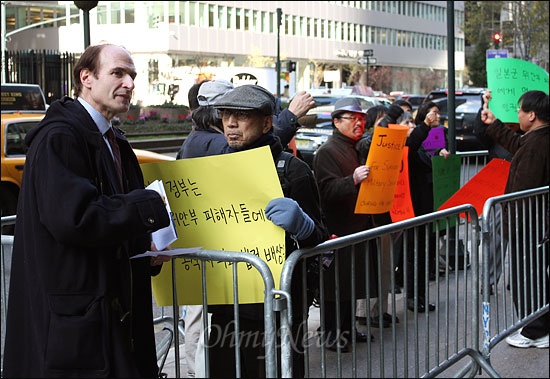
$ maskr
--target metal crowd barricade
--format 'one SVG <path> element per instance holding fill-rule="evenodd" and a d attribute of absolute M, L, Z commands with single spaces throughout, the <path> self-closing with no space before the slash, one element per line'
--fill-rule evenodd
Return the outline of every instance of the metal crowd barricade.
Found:
<path fill-rule="evenodd" d="M 481 348 L 484 357 L 488 360 L 494 347 L 504 339 L 542 314 L 549 311 L 549 243 L 541 243 L 548 223 L 549 186 L 546 186 L 490 198 L 485 203 L 481 219 L 482 251 L 482 300 L 483 344 Z M 523 312 L 519 314 L 513 299 L 517 294 Z M 493 275 L 496 279 L 495 285 L 491 286 L 490 279 Z M 514 265 L 514 261 L 519 263 Z"/>
<path fill-rule="evenodd" d="M 394 316 L 389 328 L 373 328 L 370 307 L 367 299 L 365 327 L 356 323 L 356 302 L 351 302 L 352 324 L 356 330 L 372 334 L 375 340 L 370 343 L 358 343 L 352 330 L 351 339 L 351 354 L 329 350 L 317 335 L 318 326 L 322 332 L 325 318 L 325 294 L 322 284 L 325 279 L 324 269 L 319 268 L 319 308 L 312 307 L 301 310 L 310 317 L 306 322 L 307 331 L 305 343 L 305 377 L 433 377 L 438 375 L 473 376 L 480 366 L 493 376 L 497 375 L 479 352 L 480 329 L 478 242 L 478 215 L 472 205 L 464 205 L 327 241 L 313 248 L 296 250 L 286 259 L 281 276 L 281 310 L 281 355 L 282 377 L 291 377 L 294 369 L 292 365 L 293 344 L 291 336 L 293 300 L 290 294 L 293 272 L 297 269 L 302 269 L 301 280 L 302 289 L 306 284 L 306 274 L 304 266 L 298 264 L 306 259 L 321 258 L 330 252 L 334 252 L 333 270 L 339 271 L 338 256 L 342 248 L 350 247 L 352 272 L 338 272 L 351 280 L 352 300 L 356 298 L 356 280 L 354 263 L 359 254 L 376 256 L 375 270 L 379 279 L 382 273 L 380 244 L 368 244 L 369 240 L 378 242 L 385 234 L 391 236 L 390 265 L 395 268 L 395 257 L 403 253 L 403 262 L 407 261 L 407 254 L 414 254 L 414 272 L 409 272 L 404 263 L 404 285 L 401 295 L 390 290 L 388 312 Z M 449 251 L 448 247 L 435 243 L 435 252 L 430 253 L 429 248 L 419 249 L 419 241 L 434 238 L 430 233 L 437 222 L 444 227 L 435 233 L 435 242 L 442 234 L 455 233 L 454 239 L 443 239 L 448 246 L 450 240 L 457 244 L 460 237 L 470 245 L 472 264 L 452 271 L 447 267 L 444 272 L 435 271 L 435 280 L 430 281 L 428 275 L 421 277 L 418 272 L 418 257 L 423 254 L 427 263 L 429 254 L 438 256 L 441 250 Z M 426 285 L 425 297 L 436 304 L 436 311 L 423 313 L 407 310 L 407 292 L 420 296 L 415 288 L 408 288 L 407 279 L 409 275 L 414 275 Z M 366 287 L 366 294 L 371 293 L 368 277 L 357 282 Z M 390 271 L 390 289 L 395 285 L 395 271 Z M 371 263 L 367 258 L 364 267 L 368 274 Z M 337 302 L 336 319 L 342 313 Z M 381 282 L 378 278 L 378 297 Z M 426 262 L 424 267 L 427 272 L 429 268 Z"/>
<path fill-rule="evenodd" d="M 177 299 L 177 284 L 176 265 L 179 258 L 200 260 L 201 264 L 202 294 L 203 307 L 202 319 L 204 342 L 204 368 L 206 377 L 210 377 L 209 368 L 208 341 L 208 295 L 206 289 L 207 272 L 206 267 L 207 261 L 226 262 L 233 262 L 232 268 L 233 280 L 233 289 L 235 324 L 235 334 L 239 335 L 240 328 L 239 315 L 238 278 L 238 263 L 248 264 L 254 267 L 262 277 L 264 284 L 264 290 L 265 362 L 266 377 L 271 378 L 277 377 L 276 334 L 276 315 L 274 306 L 276 297 L 279 291 L 275 290 L 273 276 L 268 266 L 261 258 L 249 253 L 213 250 L 202 250 L 198 252 L 173 257 L 172 262 L 173 324 L 173 330 L 178 330 L 179 310 Z M 179 333 L 174 333 L 174 344 L 175 374 L 177 378 L 181 378 Z M 236 347 L 236 364 L 234 377 L 241 377 L 240 351 Z M 237 347 L 241 340 L 237 339 Z M 227 376 L 232 376 L 229 372 Z"/>
<path fill-rule="evenodd" d="M 461 187 L 480 171 L 487 164 L 488 160 L 488 150 L 482 150 L 478 151 L 458 152 L 456 154 L 461 157 L 461 166 L 460 183 L 460 187 Z"/>

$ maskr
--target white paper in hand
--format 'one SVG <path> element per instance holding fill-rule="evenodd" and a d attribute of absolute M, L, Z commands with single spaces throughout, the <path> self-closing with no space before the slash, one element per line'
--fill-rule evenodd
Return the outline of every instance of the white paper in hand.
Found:
<path fill-rule="evenodd" d="M 172 214 L 162 180 L 156 180 L 146 187 L 148 189 L 153 190 L 160 194 L 164 198 L 166 205 L 166 210 L 168 214 L 170 221 L 170 225 L 166 227 L 156 231 L 152 235 L 152 239 L 158 251 L 163 250 L 175 241 L 176 241 L 178 237 L 176 229 L 173 221 Z"/>

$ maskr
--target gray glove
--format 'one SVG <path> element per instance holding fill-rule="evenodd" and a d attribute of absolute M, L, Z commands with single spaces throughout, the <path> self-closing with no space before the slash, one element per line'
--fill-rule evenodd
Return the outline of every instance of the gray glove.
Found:
<path fill-rule="evenodd" d="M 304 212 L 296 201 L 290 198 L 283 197 L 273 199 L 267 204 L 265 211 L 267 218 L 277 225 L 283 228 L 287 232 L 295 236 L 299 240 L 304 240 L 312 234 L 315 226 L 313 220 Z"/>

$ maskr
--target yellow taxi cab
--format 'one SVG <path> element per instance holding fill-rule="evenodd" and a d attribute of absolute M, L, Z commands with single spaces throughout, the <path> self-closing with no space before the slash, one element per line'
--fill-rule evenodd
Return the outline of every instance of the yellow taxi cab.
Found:
<path fill-rule="evenodd" d="M 35 85 L 24 85 L 2 84 L 1 142 L 0 152 L 1 160 L 1 182 L 0 186 L 1 216 L 16 215 L 17 201 L 23 173 L 27 148 L 24 142 L 26 134 L 41 121 L 45 114 L 47 105 L 39 99 L 40 107 L 28 108 L 14 111 L 14 107 L 18 109 L 26 90 L 36 92 L 35 98 L 41 98 L 41 89 Z M 133 149 L 140 164 L 154 162 L 175 160 L 174 157 L 140 149 Z"/>
<path fill-rule="evenodd" d="M 24 142 L 25 137 L 28 131 L 42 120 L 44 113 L 39 114 L 33 113 L 28 114 L 20 112 L 8 113 L 2 113 L 1 120 L 1 177 L 0 192 L 2 216 L 12 215 L 16 213 L 17 200 L 21 183 L 27 148 Z M 175 160 L 174 157 L 140 149 L 133 149 L 136 155 L 140 164 L 154 162 Z"/>

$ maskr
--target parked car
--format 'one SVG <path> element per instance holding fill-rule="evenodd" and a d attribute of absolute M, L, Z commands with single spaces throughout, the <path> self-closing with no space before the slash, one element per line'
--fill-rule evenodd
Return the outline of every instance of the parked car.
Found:
<path fill-rule="evenodd" d="M 1 139 L 0 157 L 1 161 L 1 181 L 0 186 L 1 216 L 16 215 L 17 201 L 21 184 L 27 149 L 24 140 L 27 133 L 42 120 L 45 115 L 47 106 L 45 102 L 40 100 L 42 92 L 39 86 L 33 85 L 2 85 Z M 176 160 L 172 157 L 140 149 L 133 149 L 139 162 L 144 163 Z M 34 96 L 27 96 L 34 101 L 34 105 L 29 105 L 24 96 L 25 92 L 32 92 Z M 25 108 L 20 110 L 14 108 Z"/>
<path fill-rule="evenodd" d="M 332 120 L 329 113 L 320 113 L 320 114 L 301 117 L 299 121 L 302 126 L 297 132 L 294 138 L 296 148 L 299 152 L 301 158 L 311 167 L 312 167 L 313 156 L 318 148 L 331 136 L 333 131 Z"/>
<path fill-rule="evenodd" d="M 375 105 L 381 105 L 388 106 L 392 103 L 387 98 L 381 97 L 361 95 L 352 93 L 352 88 L 344 88 L 342 89 L 335 89 L 331 90 L 319 89 L 313 89 L 308 91 L 312 96 L 316 103 L 315 107 L 308 112 L 308 115 L 321 113 L 330 114 L 334 109 L 334 105 L 336 101 L 344 97 L 353 97 L 359 99 L 362 108 L 365 110 Z"/>
<path fill-rule="evenodd" d="M 455 138 L 457 151 L 472 151 L 487 150 L 486 146 L 473 134 L 473 123 L 478 112 L 482 105 L 482 95 L 486 88 L 463 88 L 455 91 Z M 431 92 L 426 97 L 424 102 L 432 101 L 440 106 L 441 123 L 447 127 L 449 126 L 448 117 L 448 91 L 445 89 L 438 89 Z"/>

